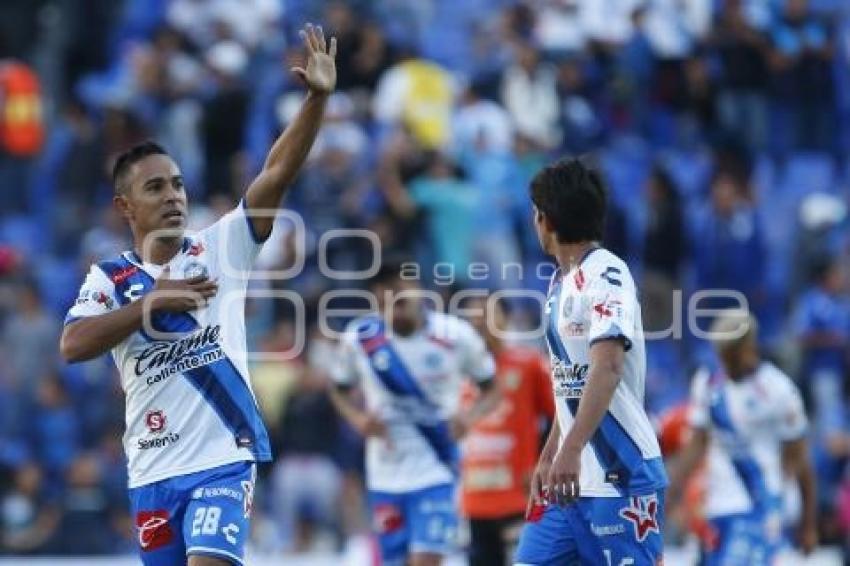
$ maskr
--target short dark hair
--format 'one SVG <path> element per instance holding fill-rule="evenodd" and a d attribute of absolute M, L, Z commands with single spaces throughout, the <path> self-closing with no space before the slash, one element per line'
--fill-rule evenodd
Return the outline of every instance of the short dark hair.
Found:
<path fill-rule="evenodd" d="M 585 241 L 603 240 L 608 194 L 602 176 L 598 170 L 586 164 L 583 160 L 574 158 L 564 158 L 542 169 L 533 179 L 530 186 L 531 200 L 540 212 L 542 212 L 552 225 L 556 233 L 558 241 L 564 243 L 573 243 Z"/>
<path fill-rule="evenodd" d="M 415 260 L 404 255 L 391 255 L 382 259 L 382 262 L 378 270 L 373 276 L 368 279 L 367 284 L 368 288 L 373 289 L 379 286 L 388 286 L 403 279 L 411 279 L 408 277 L 403 277 L 405 266 L 414 264 Z"/>
<path fill-rule="evenodd" d="M 152 141 L 144 141 L 132 147 L 119 155 L 115 162 L 112 173 L 112 178 L 114 189 L 117 193 L 125 193 L 127 188 L 125 181 L 125 177 L 131 166 L 146 157 L 153 155 L 169 155 L 167 151 L 160 145 Z"/>

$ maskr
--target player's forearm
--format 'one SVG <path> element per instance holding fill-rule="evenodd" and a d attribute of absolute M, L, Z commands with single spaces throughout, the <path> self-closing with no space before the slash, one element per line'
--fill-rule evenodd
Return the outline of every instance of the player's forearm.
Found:
<path fill-rule="evenodd" d="M 694 430 L 690 441 L 682 453 L 680 457 L 670 469 L 670 483 L 667 494 L 668 502 L 674 506 L 683 491 L 685 483 L 694 472 L 705 457 L 708 445 L 708 433 L 706 429 L 698 428 Z"/>
<path fill-rule="evenodd" d="M 144 309 L 150 304 L 146 296 L 119 309 L 105 314 L 83 318 L 67 325 L 63 330 L 60 340 L 60 353 L 67 362 L 74 362 L 85 361 L 103 355 L 142 327 L 144 322 Z"/>
<path fill-rule="evenodd" d="M 365 415 L 364 412 L 357 408 L 350 399 L 347 391 L 342 389 L 338 386 L 334 386 L 330 388 L 329 396 L 332 403 L 340 415 L 353 427 L 358 430 Z"/>
<path fill-rule="evenodd" d="M 560 437 L 560 426 L 557 417 L 554 420 L 540 455 L 540 460 L 549 461 L 553 460 L 558 450 Z"/>
<path fill-rule="evenodd" d="M 249 205 L 260 206 L 277 207 L 284 192 L 300 170 L 316 138 L 322 122 L 328 94 L 309 92 L 296 116 L 274 143 L 268 154 L 260 176 L 265 182 L 250 188 L 246 198 L 250 197 Z"/>
<path fill-rule="evenodd" d="M 811 464 L 807 455 L 805 455 L 799 465 L 798 472 L 798 480 L 800 488 L 802 504 L 802 511 L 801 522 L 804 527 L 815 527 L 817 519 L 816 480 Z"/>

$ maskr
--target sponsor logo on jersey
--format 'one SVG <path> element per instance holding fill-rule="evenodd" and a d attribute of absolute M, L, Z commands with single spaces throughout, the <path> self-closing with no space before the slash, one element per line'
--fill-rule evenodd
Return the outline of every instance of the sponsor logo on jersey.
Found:
<path fill-rule="evenodd" d="M 589 364 L 568 364 L 560 360 L 555 360 L 552 367 L 552 374 L 556 389 L 555 394 L 561 397 L 576 398 L 581 396 L 586 383 L 587 376 L 589 369 Z"/>
<path fill-rule="evenodd" d="M 154 342 L 135 357 L 135 372 L 136 376 L 158 372 L 147 376 L 146 382 L 149 386 L 162 382 L 176 373 L 207 365 L 225 357 L 219 342 L 221 325 L 209 326 L 177 341 L 164 341 Z"/>
<path fill-rule="evenodd" d="M 197 257 L 205 251 L 205 248 L 202 242 L 199 242 L 192 244 L 187 252 L 187 255 Z"/>
<path fill-rule="evenodd" d="M 621 524 L 605 525 L 596 525 L 591 522 L 591 530 L 595 536 L 599 537 L 606 536 L 611 536 L 625 533 L 625 525 Z"/>
<path fill-rule="evenodd" d="M 404 524 L 404 518 L 400 509 L 395 505 L 388 503 L 383 503 L 375 506 L 373 513 L 373 529 L 379 534 L 388 534 L 400 530 Z"/>
<path fill-rule="evenodd" d="M 206 266 L 202 263 L 197 261 L 189 261 L 184 267 L 183 272 L 184 278 L 189 279 L 200 277 L 204 277 L 208 276 L 208 270 Z"/>
<path fill-rule="evenodd" d="M 243 506 L 244 518 L 250 518 L 253 507 L 254 485 L 254 481 L 243 480 L 241 483 L 244 495 L 243 499 Z"/>
<path fill-rule="evenodd" d="M 192 499 L 201 499 L 223 497 L 227 497 L 242 502 L 244 498 L 244 494 L 243 492 L 228 486 L 222 486 L 220 487 L 204 487 L 196 488 L 192 494 Z"/>
<path fill-rule="evenodd" d="M 638 542 L 642 542 L 652 533 L 660 534 L 659 525 L 657 521 L 656 516 L 658 509 L 658 502 L 656 494 L 651 494 L 646 496 L 634 496 L 629 499 L 631 505 L 620 510 L 619 515 L 632 523 L 634 529 L 635 537 Z"/>
<path fill-rule="evenodd" d="M 162 433 L 165 429 L 166 425 L 166 417 L 163 410 L 149 410 L 145 416 L 145 424 L 150 432 L 156 434 Z"/>
<path fill-rule="evenodd" d="M 174 538 L 174 534 L 169 521 L 169 514 L 167 510 L 155 510 L 153 511 L 139 511 L 136 516 L 136 525 L 138 529 L 138 538 L 140 546 L 144 552 L 149 552 L 170 544 Z"/>
<path fill-rule="evenodd" d="M 130 266 L 120 270 L 112 274 L 111 279 L 115 285 L 119 285 L 138 272 L 139 268 L 136 266 Z"/>
<path fill-rule="evenodd" d="M 565 335 L 572 337 L 577 337 L 585 335 L 585 327 L 584 323 L 572 321 L 567 323 L 564 327 L 563 331 Z"/>
<path fill-rule="evenodd" d="M 164 448 L 178 442 L 181 438 L 179 434 L 175 432 L 171 432 L 165 435 L 147 439 L 142 438 L 138 440 L 137 446 L 139 450 L 146 450 L 154 448 Z"/>

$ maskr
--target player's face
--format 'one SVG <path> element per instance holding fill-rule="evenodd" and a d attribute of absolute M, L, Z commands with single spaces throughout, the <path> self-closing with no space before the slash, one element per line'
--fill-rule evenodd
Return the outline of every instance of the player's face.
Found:
<path fill-rule="evenodd" d="M 156 232 L 160 237 L 169 238 L 182 237 L 186 226 L 188 206 L 182 175 L 175 162 L 167 155 L 149 155 L 132 166 L 127 179 L 128 187 L 126 193 L 115 197 L 116 202 L 127 220 L 136 228 L 136 233 L 144 236 Z"/>
<path fill-rule="evenodd" d="M 549 241 L 551 240 L 551 236 L 546 219 L 542 212 L 535 206 L 533 208 L 533 221 L 540 245 L 544 252 L 551 253 L 549 249 Z"/>
<path fill-rule="evenodd" d="M 488 301 L 482 297 L 476 297 L 469 300 L 465 307 L 467 313 L 466 317 L 469 323 L 475 328 L 477 332 L 483 336 L 492 336 L 496 330 L 503 331 L 506 327 L 504 311 L 497 300 L 492 308 L 488 307 Z"/>
<path fill-rule="evenodd" d="M 421 289 L 415 281 L 398 278 L 387 285 L 378 285 L 375 290 L 380 310 L 388 317 L 394 330 L 403 335 L 413 332 L 418 326 L 422 315 Z"/>

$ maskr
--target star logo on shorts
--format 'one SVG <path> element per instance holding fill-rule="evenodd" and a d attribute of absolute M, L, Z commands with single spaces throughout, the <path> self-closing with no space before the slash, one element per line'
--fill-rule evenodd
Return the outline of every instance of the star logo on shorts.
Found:
<path fill-rule="evenodd" d="M 620 510 L 619 515 L 633 524 L 636 538 L 639 542 L 643 542 L 648 536 L 652 532 L 660 535 L 660 531 L 656 516 L 658 508 L 658 502 L 656 494 L 645 496 L 635 496 L 630 498 L 630 506 Z"/>

